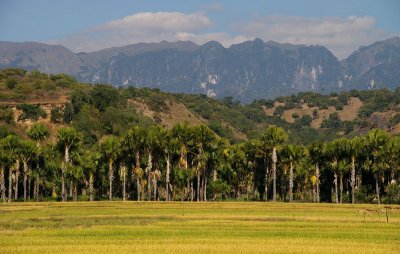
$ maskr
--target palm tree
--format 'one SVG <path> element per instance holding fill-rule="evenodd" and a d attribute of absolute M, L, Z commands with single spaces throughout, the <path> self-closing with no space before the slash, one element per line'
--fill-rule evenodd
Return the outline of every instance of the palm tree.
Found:
<path fill-rule="evenodd" d="M 133 126 L 128 132 L 121 142 L 122 149 L 125 150 L 128 155 L 127 156 L 130 160 L 135 162 L 133 169 L 133 174 L 136 178 L 137 196 L 137 200 L 141 201 L 142 185 L 141 183 L 143 175 L 143 171 L 140 166 L 140 154 L 142 153 L 145 139 L 145 134 L 144 130 L 137 126 Z"/>
<path fill-rule="evenodd" d="M 325 148 L 325 152 L 324 150 L 325 155 L 330 161 L 330 166 L 332 170 L 334 173 L 335 195 L 335 200 L 337 204 L 339 203 L 338 188 L 338 177 L 339 165 L 339 161 L 342 156 L 342 146 L 339 140 L 335 140 L 326 144 Z"/>
<path fill-rule="evenodd" d="M 288 141 L 288 136 L 287 134 L 282 128 L 274 126 L 269 126 L 264 133 L 261 138 L 262 142 L 269 144 L 272 149 L 272 153 L 271 158 L 273 165 L 272 163 L 273 183 L 273 200 L 275 203 L 276 199 L 276 164 L 278 155 L 277 154 L 277 147 L 284 143 Z"/>
<path fill-rule="evenodd" d="M 77 131 L 73 128 L 71 127 L 67 127 L 65 128 L 61 128 L 58 130 L 57 137 L 57 145 L 64 153 L 64 162 L 61 168 L 62 174 L 61 178 L 62 180 L 62 201 L 67 201 L 67 195 L 65 185 L 65 174 L 69 166 L 70 160 L 70 153 L 71 149 L 76 149 L 81 141 L 81 138 Z"/>
<path fill-rule="evenodd" d="M 37 147 L 35 143 L 29 140 L 23 140 L 21 143 L 21 148 L 20 157 L 23 164 L 24 180 L 23 179 L 24 197 L 24 201 L 28 200 L 27 199 L 27 182 L 29 170 L 28 162 L 30 161 L 35 154 L 35 149 L 36 151 Z"/>
<path fill-rule="evenodd" d="M 92 201 L 94 200 L 94 175 L 97 170 L 99 159 L 100 161 L 101 154 L 97 152 L 88 150 L 87 150 L 83 152 L 82 156 L 80 156 L 80 164 L 83 168 L 84 171 L 87 175 L 89 187 L 89 200 Z"/>
<path fill-rule="evenodd" d="M 9 167 L 9 176 L 8 197 L 8 202 L 10 203 L 12 199 L 12 193 L 13 175 L 13 171 L 18 171 L 20 165 L 18 155 L 19 157 L 20 149 L 20 143 L 21 141 L 19 137 L 14 135 L 8 135 L 4 140 L 3 148 L 6 154 L 10 160 L 11 165 Z"/>
<path fill-rule="evenodd" d="M 324 145 L 321 143 L 314 143 L 309 146 L 308 150 L 307 150 L 312 163 L 315 165 L 315 176 L 316 196 L 316 202 L 319 203 L 320 201 L 320 187 L 319 189 L 320 181 L 320 165 L 324 158 Z"/>
<path fill-rule="evenodd" d="M 365 137 L 365 145 L 369 156 L 371 161 L 371 169 L 373 170 L 374 174 L 375 181 L 376 197 L 378 204 L 380 204 L 380 191 L 379 182 L 382 172 L 384 166 L 385 168 L 385 161 L 382 160 L 385 154 L 384 148 L 389 139 L 388 135 L 385 131 L 378 129 L 371 129 Z"/>
<path fill-rule="evenodd" d="M 160 138 L 160 142 L 161 148 L 163 151 L 164 157 L 166 164 L 166 201 L 170 201 L 171 199 L 171 194 L 173 189 L 172 186 L 170 177 L 171 173 L 171 160 L 173 155 L 176 151 L 178 146 L 178 142 L 177 139 L 172 136 L 172 131 L 168 130 L 163 130 L 161 133 Z"/>
<path fill-rule="evenodd" d="M 160 134 L 162 129 L 158 126 L 151 126 L 145 130 L 144 146 L 144 150 L 146 151 L 148 157 L 146 170 L 147 178 L 147 192 L 148 200 L 151 200 L 151 180 L 153 164 L 153 151 L 154 151 L 160 147 Z M 156 198 L 155 196 L 154 199 Z"/>
<path fill-rule="evenodd" d="M 119 175 L 121 179 L 122 183 L 122 189 L 123 201 L 126 201 L 126 183 L 127 173 L 128 173 L 126 164 L 124 160 L 121 160 L 119 167 L 120 165 Z"/>
<path fill-rule="evenodd" d="M 283 156 L 289 164 L 289 202 L 293 202 L 293 173 L 294 165 L 298 163 L 304 156 L 304 149 L 300 146 L 290 144 L 286 146 L 285 146 L 282 152 L 283 152 Z"/>
<path fill-rule="evenodd" d="M 183 171 L 177 174 L 178 179 L 187 180 L 187 189 L 186 187 L 187 192 L 191 194 L 191 200 L 193 202 L 194 194 L 191 177 L 192 173 L 189 169 L 188 154 L 190 149 L 191 137 L 191 129 L 186 123 L 184 124 L 179 123 L 174 126 L 171 131 L 173 138 L 176 140 L 179 152 L 179 156 L 178 167 L 179 171 Z M 182 196 L 186 196 L 187 193 L 182 193 L 181 197 Z"/>
<path fill-rule="evenodd" d="M 2 201 L 4 204 L 7 200 L 6 195 L 6 189 L 5 174 L 5 170 L 7 165 L 10 164 L 11 160 L 10 156 L 7 152 L 5 146 L 6 144 L 5 139 L 1 139 L 0 142 L 0 177 L 1 191 L 1 195 Z"/>
<path fill-rule="evenodd" d="M 40 168 L 39 169 L 40 163 L 39 158 L 40 152 L 39 154 L 41 142 L 46 139 L 47 139 L 50 133 L 49 129 L 43 124 L 39 123 L 35 123 L 27 132 L 28 137 L 29 137 L 36 142 L 37 150 L 36 156 L 37 156 L 36 172 L 35 187 L 37 191 L 37 195 L 36 198 L 38 201 L 39 195 L 39 188 L 40 182 L 39 184 L 40 176 L 40 172 L 39 174 Z"/>
<path fill-rule="evenodd" d="M 208 159 L 208 152 L 214 137 L 214 135 L 210 129 L 204 125 L 198 125 L 193 128 L 193 139 L 195 146 L 195 152 L 194 150 L 195 156 L 196 165 L 197 185 L 197 190 L 196 194 L 197 198 L 197 201 L 204 201 L 204 191 L 206 187 L 206 181 L 207 177 L 206 172 L 206 166 Z"/>
<path fill-rule="evenodd" d="M 114 163 L 118 158 L 120 154 L 120 141 L 118 137 L 114 136 L 108 136 L 101 145 L 101 148 L 102 154 L 108 162 L 109 170 L 108 178 L 109 180 L 109 199 L 111 202 L 112 198 L 112 187 L 114 176 Z"/>
<path fill-rule="evenodd" d="M 349 140 L 348 149 L 347 153 L 350 157 L 351 161 L 351 178 L 350 183 L 352 191 L 352 204 L 356 203 L 355 202 L 355 197 L 356 177 L 356 161 L 359 156 L 364 152 L 363 149 L 363 142 L 361 138 L 357 136 Z"/>

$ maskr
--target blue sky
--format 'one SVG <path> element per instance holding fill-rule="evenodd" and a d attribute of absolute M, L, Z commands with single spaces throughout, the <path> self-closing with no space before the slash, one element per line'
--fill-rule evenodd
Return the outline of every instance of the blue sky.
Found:
<path fill-rule="evenodd" d="M 270 40 L 308 45 L 319 44 L 327 47 L 340 58 L 346 57 L 350 52 L 363 45 L 367 45 L 375 41 L 400 35 L 400 0 L 339 0 L 333 1 L 311 0 L 277 0 L 219 1 L 192 1 L 174 0 L 170 1 L 96 0 L 25 0 L 13 1 L 0 0 L 0 41 L 37 41 L 63 45 L 74 51 L 93 51 L 103 48 L 141 42 L 155 42 L 163 40 L 173 41 L 178 40 L 192 40 L 199 44 L 215 39 L 226 46 L 258 37 L 266 41 Z"/>

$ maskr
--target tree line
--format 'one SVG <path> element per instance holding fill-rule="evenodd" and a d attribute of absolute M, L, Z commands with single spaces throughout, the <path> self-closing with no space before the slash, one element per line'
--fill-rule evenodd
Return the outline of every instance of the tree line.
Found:
<path fill-rule="evenodd" d="M 282 128 L 274 126 L 266 128 L 260 138 L 250 140 L 236 144 L 231 144 L 225 139 L 218 136 L 205 125 L 176 124 L 172 129 L 165 129 L 157 125 L 146 127 L 133 126 L 126 134 L 120 136 L 110 135 L 104 137 L 92 147 L 85 146 L 82 141 L 83 135 L 71 126 L 58 129 L 55 142 L 49 142 L 50 131 L 44 124 L 36 123 L 27 132 L 28 139 L 23 139 L 13 133 L 0 139 L 0 172 L 1 198 L 3 202 L 15 200 L 62 200 L 133 200 L 174 201 L 246 200 L 353 203 L 369 202 L 376 203 L 400 203 L 400 188 L 398 184 L 400 160 L 400 136 L 390 136 L 382 129 L 373 129 L 364 136 L 357 136 L 351 139 L 341 138 L 326 143 L 315 143 L 305 146 L 288 143 L 288 135 Z"/>

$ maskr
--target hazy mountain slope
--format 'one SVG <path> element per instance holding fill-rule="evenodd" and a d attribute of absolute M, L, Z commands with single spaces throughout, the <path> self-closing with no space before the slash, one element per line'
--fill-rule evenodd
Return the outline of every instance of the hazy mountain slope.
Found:
<path fill-rule="evenodd" d="M 91 83 L 109 83 L 116 86 L 129 86 L 159 88 L 164 91 L 205 94 L 210 97 L 223 97 L 230 96 L 243 102 L 249 102 L 255 99 L 268 98 L 297 93 L 302 91 L 327 92 L 344 90 L 388 87 L 393 88 L 400 85 L 400 38 L 395 38 L 378 42 L 366 47 L 362 47 L 340 63 L 329 50 L 322 46 L 313 46 L 282 44 L 271 41 L 265 42 L 259 39 L 248 41 L 226 48 L 216 41 L 212 41 L 200 46 L 189 41 L 150 43 L 142 43 L 121 47 L 111 48 L 89 53 L 74 53 L 64 47 L 35 43 L 22 43 L 0 42 L 0 67 L 17 67 L 29 70 L 34 69 L 49 73 L 66 73 L 74 76 L 80 81 Z"/>

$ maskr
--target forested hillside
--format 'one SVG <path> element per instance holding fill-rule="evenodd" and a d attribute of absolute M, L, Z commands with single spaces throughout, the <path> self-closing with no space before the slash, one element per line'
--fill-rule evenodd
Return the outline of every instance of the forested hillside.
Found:
<path fill-rule="evenodd" d="M 384 90 L 353 91 L 325 95 L 305 93 L 269 100 L 258 100 L 248 104 L 241 104 L 230 96 L 217 101 L 202 95 L 174 94 L 161 92 L 157 89 L 137 88 L 117 88 L 107 85 L 93 85 L 81 84 L 71 77 L 63 74 L 51 75 L 38 72 L 4 68 L 0 73 L 0 176 L 2 199 L 74 199 L 193 200 L 219 200 L 223 199 L 303 201 L 314 202 L 378 202 L 395 203 L 400 201 L 399 166 L 400 139 L 396 135 L 400 130 L 400 89 L 394 91 Z"/>

